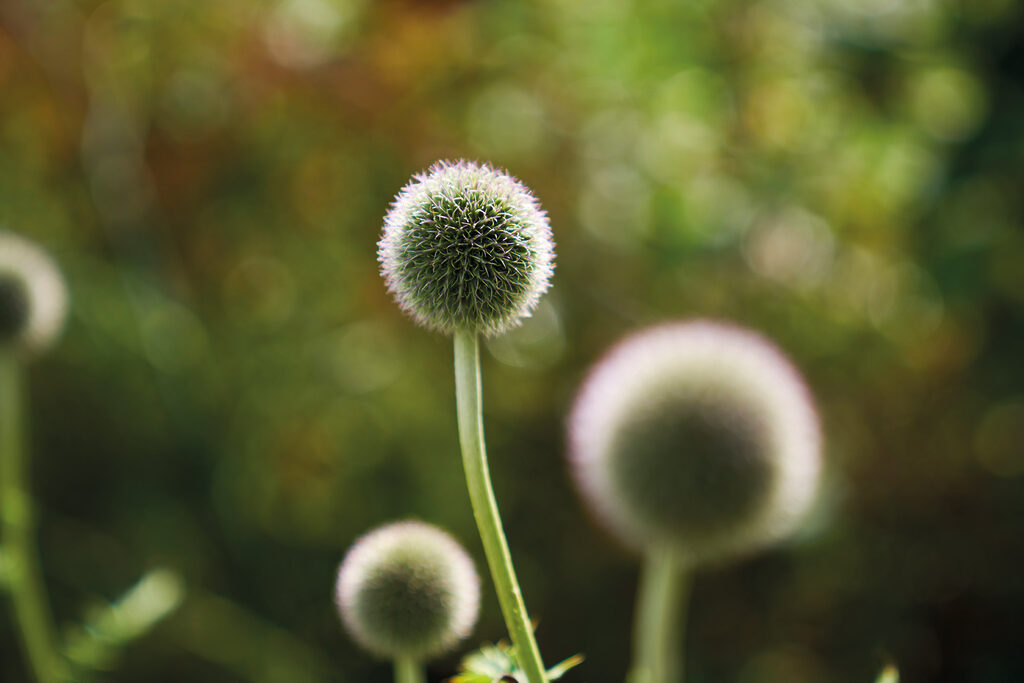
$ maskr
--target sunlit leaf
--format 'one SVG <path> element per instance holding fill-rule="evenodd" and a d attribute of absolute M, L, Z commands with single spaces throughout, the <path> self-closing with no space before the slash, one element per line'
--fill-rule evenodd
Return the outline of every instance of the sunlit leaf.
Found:
<path fill-rule="evenodd" d="M 509 676 L 516 681 L 525 681 L 526 678 L 518 663 L 514 647 L 503 641 L 495 645 L 485 644 L 480 649 L 465 656 L 461 663 L 462 671 L 450 680 L 451 683 L 491 683 Z M 568 671 L 581 663 L 585 657 L 578 654 L 563 661 L 547 670 L 547 676 L 550 681 L 558 680 Z"/>

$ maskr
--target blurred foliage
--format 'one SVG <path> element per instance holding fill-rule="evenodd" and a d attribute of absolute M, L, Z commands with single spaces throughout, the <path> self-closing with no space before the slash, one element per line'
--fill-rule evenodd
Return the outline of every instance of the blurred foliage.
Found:
<path fill-rule="evenodd" d="M 897 670 L 893 665 L 889 664 L 884 667 L 876 680 L 876 683 L 899 683 L 899 674 Z"/>
<path fill-rule="evenodd" d="M 115 598 L 150 567 L 166 567 L 189 586 L 180 609 L 124 653 L 109 681 L 387 681 L 390 669 L 363 656 L 343 635 L 330 598 L 336 564 L 353 538 L 384 521 L 414 515 L 450 528 L 483 561 L 462 480 L 456 440 L 449 341 L 415 328 L 388 298 L 377 272 L 375 245 L 388 201 L 409 176 L 439 158 L 470 157 L 506 167 L 534 190 L 550 214 L 560 253 L 554 287 L 531 322 L 487 345 L 485 403 L 495 486 L 542 649 L 552 663 L 582 650 L 587 658 L 565 681 L 621 681 L 626 669 L 636 564 L 583 513 L 564 471 L 563 418 L 584 369 L 614 340 L 646 323 L 693 315 L 726 317 L 773 335 L 807 373 L 827 425 L 829 478 L 816 518 L 797 543 L 699 577 L 689 627 L 691 681 L 780 683 L 870 681 L 889 657 L 907 680 L 1000 682 L 1024 679 L 1021 635 L 1024 492 L 1024 6 L 1015 0 L 284 0 L 0 0 L 0 223 L 51 247 L 70 280 L 74 317 L 58 350 L 33 366 L 32 416 L 42 555 L 58 619 L 73 636 L 88 605 Z M 25 680 L 10 623 L 0 619 L 0 680 Z M 505 635 L 493 599 L 467 649 Z M 431 666 L 432 681 L 456 671 L 454 655 Z"/>

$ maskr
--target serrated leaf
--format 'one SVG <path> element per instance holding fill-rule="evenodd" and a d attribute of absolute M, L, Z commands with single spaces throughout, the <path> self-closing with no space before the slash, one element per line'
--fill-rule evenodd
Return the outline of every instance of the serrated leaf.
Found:
<path fill-rule="evenodd" d="M 484 644 L 477 650 L 466 655 L 461 662 L 461 671 L 454 677 L 450 679 L 450 683 L 492 683 L 507 676 L 522 682 L 526 680 L 524 673 L 518 663 L 514 648 L 508 642 L 502 641 L 494 645 Z M 547 677 L 552 681 L 559 679 L 568 671 L 583 661 L 583 655 L 575 655 L 546 670 Z"/>
<path fill-rule="evenodd" d="M 487 676 L 488 680 L 499 677 L 512 670 L 515 666 L 514 661 L 510 653 L 504 650 L 505 644 L 501 642 L 497 645 L 483 645 L 480 649 L 469 654 L 463 658 L 461 665 L 464 672 Z"/>
<path fill-rule="evenodd" d="M 504 642 L 500 642 L 496 645 L 484 644 L 479 649 L 464 656 L 460 664 L 461 670 L 454 678 L 450 679 L 452 683 L 488 683 L 514 670 L 515 666 L 514 658 L 511 652 L 511 646 Z"/>
<path fill-rule="evenodd" d="M 515 668 L 516 668 L 516 659 L 511 645 L 501 642 L 494 646 L 488 646 L 481 649 L 481 654 L 497 675 L 501 675 Z"/>

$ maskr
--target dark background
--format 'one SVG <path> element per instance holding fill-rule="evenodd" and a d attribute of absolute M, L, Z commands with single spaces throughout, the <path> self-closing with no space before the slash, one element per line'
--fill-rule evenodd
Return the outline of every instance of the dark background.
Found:
<path fill-rule="evenodd" d="M 124 650 L 108 681 L 387 682 L 390 668 L 360 654 L 341 630 L 331 599 L 335 567 L 353 538 L 383 522 L 414 515 L 449 528 L 484 566 L 459 467 L 449 340 L 414 327 L 390 300 L 376 270 L 375 245 L 389 200 L 410 176 L 439 158 L 487 159 L 531 186 L 549 213 L 559 250 L 554 286 L 526 326 L 488 343 L 484 358 L 486 422 L 497 496 L 542 650 L 551 664 L 581 650 L 588 658 L 566 681 L 621 681 L 626 670 L 636 563 L 583 512 L 566 473 L 563 422 L 579 379 L 609 344 L 645 324 L 698 315 L 731 319 L 772 336 L 804 370 L 820 404 L 827 436 L 827 478 L 815 516 L 792 544 L 698 576 L 687 635 L 689 682 L 744 683 L 865 682 L 892 658 L 909 681 L 1003 682 L 1024 679 L 1024 191 L 1024 6 L 1013 0 L 552 0 L 548 1 L 156 0 L 0 0 L 0 224 L 46 245 L 66 272 L 73 307 L 63 342 L 31 367 L 34 468 L 43 566 L 58 622 L 71 630 L 92 605 L 116 598 L 148 570 L 164 566 L 184 579 L 187 595 L 176 613 Z M 26 681 L 12 623 L 0 618 L 0 681 Z M 496 602 L 487 591 L 481 623 L 463 649 L 504 636 Z M 456 654 L 431 665 L 431 681 L 454 673 Z"/>

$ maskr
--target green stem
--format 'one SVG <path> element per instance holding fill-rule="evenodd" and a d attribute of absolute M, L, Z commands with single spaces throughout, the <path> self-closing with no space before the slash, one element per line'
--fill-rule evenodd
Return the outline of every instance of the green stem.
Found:
<path fill-rule="evenodd" d="M 421 663 L 415 659 L 402 657 L 395 660 L 394 665 L 394 679 L 395 683 L 425 683 L 426 679 L 424 673 Z"/>
<path fill-rule="evenodd" d="M 516 577 L 490 479 L 483 434 L 482 405 L 478 338 L 476 332 L 460 331 L 454 334 L 456 397 L 460 440 L 467 483 L 473 510 L 503 615 L 521 667 L 530 683 L 547 683 L 545 670 Z"/>
<path fill-rule="evenodd" d="M 683 646 L 686 602 L 689 591 L 689 576 L 677 554 L 667 549 L 651 549 L 646 557 L 640 584 L 634 632 L 634 662 L 629 683 L 681 683 L 683 679 Z"/>
<path fill-rule="evenodd" d="M 26 467 L 23 459 L 20 366 L 19 360 L 8 353 L 0 353 L 0 527 L 4 544 L 7 581 L 13 612 L 29 667 L 38 683 L 53 683 L 67 679 L 65 664 L 56 647 L 56 637 L 45 589 L 39 568 L 33 533 L 30 489 L 27 482 Z"/>

